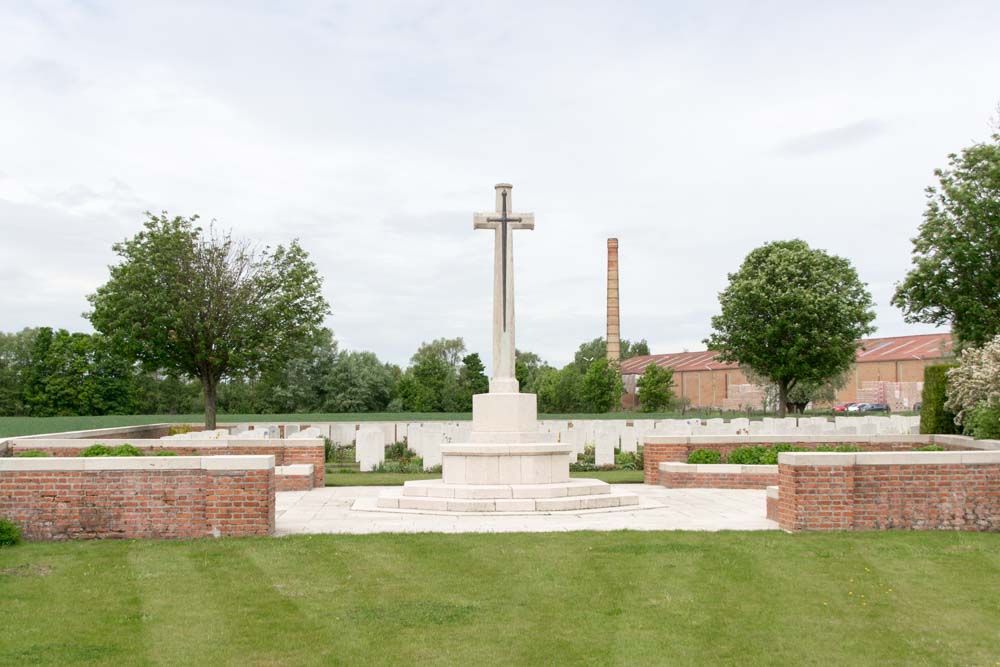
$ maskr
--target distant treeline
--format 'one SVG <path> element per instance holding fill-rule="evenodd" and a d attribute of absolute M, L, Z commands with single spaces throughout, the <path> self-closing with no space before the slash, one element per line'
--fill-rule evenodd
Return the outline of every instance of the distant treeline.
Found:
<path fill-rule="evenodd" d="M 471 410 L 472 395 L 489 390 L 481 356 L 467 351 L 462 338 L 436 340 L 420 345 L 406 369 L 380 361 L 374 353 L 340 350 L 331 331 L 324 329 L 294 359 L 275 368 L 263 368 L 253 377 L 226 378 L 219 386 L 218 411 L 232 414 L 374 412 L 382 411 L 463 412 Z M 204 405 L 199 381 L 144 369 L 117 356 L 103 336 L 44 327 L 0 334 L 0 416 L 40 416 L 134 414 L 188 414 L 200 411 Z M 573 361 L 561 370 L 550 366 L 533 353 L 517 351 L 517 374 L 522 391 L 537 393 L 541 412 L 604 412 L 617 406 L 622 393 L 619 372 L 606 364 L 604 339 L 598 338 L 580 345 Z M 622 358 L 649 353 L 647 342 L 622 342 Z"/>

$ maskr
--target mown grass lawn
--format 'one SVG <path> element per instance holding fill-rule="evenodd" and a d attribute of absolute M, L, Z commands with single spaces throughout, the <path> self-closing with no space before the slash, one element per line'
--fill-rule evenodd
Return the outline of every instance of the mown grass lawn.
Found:
<path fill-rule="evenodd" d="M 399 486 L 410 480 L 441 479 L 441 473 L 411 473 L 341 472 L 331 471 L 328 467 L 325 486 Z M 609 471 L 577 472 L 570 472 L 570 477 L 597 479 L 613 484 L 632 483 L 643 483 L 643 471 L 611 470 Z"/>
<path fill-rule="evenodd" d="M 542 665 L 571 664 L 997 665 L 1000 655 L 1000 535 L 935 533 L 837 534 L 618 532 L 610 533 L 329 536 L 171 542 L 148 541 L 30 544 L 0 550 L 0 591 L 4 627 L 0 637 L 0 664 L 96 664 L 245 665 L 364 664 Z"/>

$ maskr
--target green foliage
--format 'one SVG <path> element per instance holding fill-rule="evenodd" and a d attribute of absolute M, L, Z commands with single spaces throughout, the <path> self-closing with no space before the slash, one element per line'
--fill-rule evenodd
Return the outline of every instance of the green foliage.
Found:
<path fill-rule="evenodd" d="M 113 456 L 113 450 L 112 448 L 102 444 L 96 444 L 86 447 L 81 454 L 82 457 L 98 457 Z"/>
<path fill-rule="evenodd" d="M 333 445 L 332 440 L 328 437 L 324 437 L 324 461 L 328 463 L 332 460 L 333 449 Z"/>
<path fill-rule="evenodd" d="M 105 337 L 43 327 L 37 330 L 31 347 L 29 364 L 23 369 L 21 378 L 23 401 L 33 416 L 45 416 L 91 414 L 96 415 L 130 413 L 133 407 L 131 395 L 133 368 L 122 358 L 113 354 Z"/>
<path fill-rule="evenodd" d="M 935 444 L 927 444 L 916 448 L 915 447 L 914 451 L 945 451 L 945 448 L 939 445 Z"/>
<path fill-rule="evenodd" d="M 897 285 L 892 303 L 902 309 L 906 321 L 951 324 L 953 332 L 962 344 L 981 345 L 1000 332 L 1000 270 L 1000 136 L 995 133 L 989 142 L 979 143 L 948 156 L 949 168 L 934 171 L 940 185 L 927 189 L 927 202 L 918 234 L 913 240 L 912 268 L 902 283 Z"/>
<path fill-rule="evenodd" d="M 601 359 L 594 361 L 588 369 L 582 380 L 581 391 L 585 408 L 590 412 L 603 413 L 619 407 L 622 395 L 624 390 L 620 371 L 617 366 L 609 363 L 607 359 Z"/>
<path fill-rule="evenodd" d="M 196 225 L 197 216 L 189 218 L 148 215 L 142 232 L 112 247 L 122 260 L 110 269 L 110 280 L 88 297 L 93 309 L 88 315 L 95 329 L 108 337 L 113 347 L 126 359 L 138 361 L 149 370 L 187 376 L 200 381 L 205 398 L 205 426 L 214 429 L 218 384 L 226 377 L 257 374 L 292 357 L 315 333 L 330 308 L 322 295 L 319 273 L 297 241 L 273 249 L 257 250 L 225 233 L 217 234 L 213 228 L 206 234 Z"/>
<path fill-rule="evenodd" d="M 0 333 L 0 415 L 20 416 L 29 414 L 30 410 L 24 392 L 24 387 L 31 362 L 31 349 L 37 336 L 38 329 L 27 328 L 15 333 Z"/>
<path fill-rule="evenodd" d="M 585 374 L 595 361 L 607 358 L 607 350 L 606 341 L 602 336 L 581 344 L 575 354 L 573 363 L 581 374 Z M 620 360 L 625 360 L 635 356 L 650 355 L 649 346 L 645 339 L 635 342 L 622 339 L 620 343 Z"/>
<path fill-rule="evenodd" d="M 958 430 L 955 421 L 955 415 L 946 409 L 945 404 L 947 400 L 947 372 L 957 366 L 953 364 L 941 364 L 924 367 L 924 385 L 922 395 L 922 405 L 920 415 L 920 433 L 925 434 L 955 434 Z"/>
<path fill-rule="evenodd" d="M 158 456 L 177 456 L 176 452 L 175 452 L 168 450 L 159 450 L 153 455 Z"/>
<path fill-rule="evenodd" d="M 487 393 L 489 389 L 489 380 L 485 373 L 485 368 L 477 352 L 464 357 L 459 373 L 459 385 L 461 389 L 460 398 L 460 410 L 465 411 L 472 411 L 472 395 Z"/>
<path fill-rule="evenodd" d="M 18 458 L 36 458 L 47 457 L 51 456 L 47 453 L 39 450 L 28 450 L 13 455 Z"/>
<path fill-rule="evenodd" d="M 407 447 L 405 442 L 398 442 L 390 444 L 386 449 L 385 458 L 388 460 L 407 460 L 415 458 L 417 456 L 415 452 Z"/>
<path fill-rule="evenodd" d="M 127 457 L 143 456 L 142 451 L 130 444 L 125 443 L 113 448 L 111 455 L 120 457 L 129 456 Z"/>
<path fill-rule="evenodd" d="M 638 395 L 642 412 L 649 412 L 665 411 L 669 408 L 674 398 L 673 385 L 673 369 L 661 367 L 654 363 L 649 363 L 637 381 Z"/>
<path fill-rule="evenodd" d="M 460 378 L 460 369 L 465 353 L 465 344 L 461 338 L 449 339 L 439 339 L 421 345 L 412 357 L 410 366 L 402 376 L 396 388 L 396 393 L 401 409 L 416 412 L 464 412 L 471 408 L 471 391 L 469 387 L 463 387 Z M 475 378 L 470 369 L 467 373 L 471 382 Z"/>
<path fill-rule="evenodd" d="M 712 318 L 713 334 L 704 342 L 717 352 L 721 361 L 736 362 L 778 386 L 780 415 L 785 413 L 789 392 L 799 383 L 822 384 L 845 372 L 855 360 L 857 340 L 873 331 L 874 313 L 871 296 L 848 260 L 808 246 L 803 240 L 771 242 L 750 252 L 738 271 L 729 275 L 729 285 L 720 295 L 721 314 Z"/>
<path fill-rule="evenodd" d="M 19 527 L 11 521 L 6 519 L 0 519 L 0 548 L 18 545 L 21 540 L 21 531 Z"/>
<path fill-rule="evenodd" d="M 814 451 L 824 453 L 856 453 L 861 451 L 861 449 L 855 445 L 845 443 L 836 445 L 826 444 L 819 444 Z"/>
<path fill-rule="evenodd" d="M 704 449 L 699 449 L 691 452 L 687 459 L 687 463 L 692 464 L 717 464 L 722 462 L 722 457 L 720 452 L 716 450 Z"/>
<path fill-rule="evenodd" d="M 515 357 L 515 375 L 522 393 L 531 393 L 538 394 L 540 389 L 542 379 L 546 373 L 556 371 L 536 354 L 531 352 L 516 350 Z"/>
<path fill-rule="evenodd" d="M 539 410 L 544 413 L 557 414 L 564 414 L 584 411 L 583 390 L 583 375 L 575 364 L 569 364 L 560 370 L 546 369 L 540 373 L 539 386 L 537 391 Z"/>
<path fill-rule="evenodd" d="M 423 463 L 422 458 L 418 457 L 399 460 L 387 460 L 379 464 L 373 472 L 380 473 L 418 473 L 423 472 Z"/>
<path fill-rule="evenodd" d="M 734 449 L 730 453 L 726 458 L 726 462 L 730 464 L 755 465 L 759 465 L 767 448 L 760 446 L 748 446 Z"/>
<path fill-rule="evenodd" d="M 642 454 L 629 452 L 615 452 L 615 468 L 622 470 L 643 470 Z"/>
<path fill-rule="evenodd" d="M 1000 439 L 1000 407 L 983 403 L 968 411 L 963 424 L 964 433 L 976 439 Z"/>

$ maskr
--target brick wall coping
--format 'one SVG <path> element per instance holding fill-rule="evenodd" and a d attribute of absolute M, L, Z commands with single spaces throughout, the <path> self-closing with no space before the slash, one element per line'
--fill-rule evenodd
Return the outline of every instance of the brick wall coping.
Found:
<path fill-rule="evenodd" d="M 766 497 L 768 498 L 779 499 L 779 486 L 767 486 L 766 489 Z"/>
<path fill-rule="evenodd" d="M 275 466 L 275 475 L 296 476 L 312 476 L 314 469 L 313 464 L 290 464 L 292 465 L 279 466 Z"/>
<path fill-rule="evenodd" d="M 212 448 L 225 449 L 229 447 L 297 447 L 322 444 L 322 438 L 266 439 L 242 439 L 238 438 L 220 439 L 191 439 L 175 440 L 130 438 L 118 441 L 97 438 L 75 439 L 57 438 L 35 439 L 18 437 L 8 441 L 20 450 L 29 449 L 43 450 L 49 448 L 71 449 L 76 448 L 83 449 L 96 444 L 115 446 L 122 444 L 129 444 L 139 448 L 156 448 L 166 450 L 177 448 L 194 448 L 205 449 Z"/>
<path fill-rule="evenodd" d="M 778 465 L 752 465 L 730 464 L 694 464 L 671 462 L 659 463 L 659 472 L 684 473 L 741 474 L 778 474 Z"/>
<path fill-rule="evenodd" d="M 785 452 L 779 453 L 779 464 L 789 466 L 844 466 L 867 465 L 913 465 L 972 464 L 1000 464 L 1000 451 L 933 451 L 931 452 L 878 452 L 844 453 Z"/>
<path fill-rule="evenodd" d="M 717 444 L 769 444 L 778 442 L 827 444 L 846 443 L 892 444 L 897 443 L 932 444 L 966 447 L 964 448 L 991 451 L 1000 451 L 1000 440 L 976 440 L 968 436 L 952 435 L 857 435 L 853 434 L 821 435 L 779 434 L 767 435 L 751 435 L 727 436 L 704 435 L 696 436 L 673 435 L 647 436 L 643 439 L 644 444 L 669 444 L 680 445 Z"/>
<path fill-rule="evenodd" d="M 274 455 L 248 455 L 246 456 L 217 456 L 137 457 L 109 457 L 9 458 L 0 458 L 0 472 L 49 471 L 96 471 L 119 470 L 258 470 L 273 469 L 275 465 Z"/>

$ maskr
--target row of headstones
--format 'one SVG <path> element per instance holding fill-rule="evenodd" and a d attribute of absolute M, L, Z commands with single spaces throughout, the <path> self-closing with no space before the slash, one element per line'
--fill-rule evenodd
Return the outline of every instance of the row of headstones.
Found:
<path fill-rule="evenodd" d="M 161 439 L 168 440 L 244 439 L 277 439 L 281 437 L 281 431 L 278 424 L 259 425 L 255 424 L 241 424 L 231 429 L 223 428 L 205 431 L 194 431 L 186 433 L 163 436 Z M 303 429 L 298 424 L 286 424 L 284 428 L 284 439 L 305 439 L 323 437 L 322 429 L 317 426 L 311 426 Z"/>

